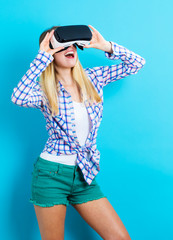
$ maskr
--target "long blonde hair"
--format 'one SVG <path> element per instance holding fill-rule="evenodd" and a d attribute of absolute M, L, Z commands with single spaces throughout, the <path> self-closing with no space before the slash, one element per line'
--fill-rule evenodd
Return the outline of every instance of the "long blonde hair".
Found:
<path fill-rule="evenodd" d="M 48 108 L 49 108 L 51 112 L 51 116 L 59 114 L 58 100 L 57 87 L 57 83 L 58 83 L 55 77 L 55 73 L 54 60 L 53 60 L 42 73 L 40 76 L 40 84 L 41 88 L 43 91 L 48 103 Z M 79 58 L 78 57 L 75 65 L 72 69 L 72 76 L 74 80 L 79 88 L 83 96 L 82 100 L 83 104 L 85 100 L 87 100 L 91 103 L 95 102 L 99 103 L 103 100 L 101 98 L 92 84 L 81 64 L 79 60 Z M 40 36 L 39 41 L 39 46 L 40 44 L 44 38 L 47 32 L 50 32 L 60 26 L 54 26 L 49 29 L 45 30 Z"/>

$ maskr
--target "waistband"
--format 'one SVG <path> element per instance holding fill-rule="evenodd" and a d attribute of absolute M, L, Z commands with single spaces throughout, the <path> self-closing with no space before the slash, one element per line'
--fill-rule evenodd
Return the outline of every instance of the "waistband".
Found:
<path fill-rule="evenodd" d="M 77 156 L 77 154 L 73 154 L 67 155 L 66 154 L 57 156 L 52 154 L 50 154 L 46 152 L 42 152 L 40 155 L 41 158 L 47 160 L 54 162 L 60 163 L 68 165 L 77 165 L 77 160 L 76 162 Z"/>
<path fill-rule="evenodd" d="M 68 165 L 56 162 L 54 162 L 47 160 L 44 159 L 39 156 L 38 156 L 34 164 L 35 167 L 36 165 L 36 168 L 49 169 L 52 171 L 58 171 L 69 172 L 78 171 L 79 167 L 78 165 Z"/>

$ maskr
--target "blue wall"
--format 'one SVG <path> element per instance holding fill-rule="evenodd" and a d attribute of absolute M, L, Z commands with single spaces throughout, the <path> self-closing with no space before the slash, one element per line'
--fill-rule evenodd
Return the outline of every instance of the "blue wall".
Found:
<path fill-rule="evenodd" d="M 2 239 L 19 240 L 41 239 L 33 206 L 29 201 L 30 195 L 30 185 L 33 163 L 42 150 L 48 137 L 45 126 L 45 119 L 41 112 L 35 109 L 19 107 L 11 102 L 11 95 L 14 88 L 28 69 L 30 63 L 36 55 L 39 48 L 38 40 L 42 31 L 54 25 L 91 24 L 108 40 L 113 41 L 133 51 L 146 59 L 146 64 L 136 75 L 132 75 L 108 85 L 104 90 L 104 102 L 103 119 L 98 134 L 98 148 L 101 153 L 100 165 L 101 169 L 98 175 L 98 181 L 103 191 L 123 222 L 133 240 L 173 239 L 172 225 L 173 179 L 173 119 L 172 102 L 173 86 L 172 73 L 173 33 L 171 28 L 173 20 L 172 15 L 173 4 L 171 0 L 159 1 L 149 0 L 141 1 L 118 1 L 114 0 L 100 1 L 32 1 L 14 1 L 8 0 L 1 4 L 0 14 L 1 22 L 1 53 L 0 64 L 1 80 L 0 97 L 1 113 L 0 124 L 1 136 L 0 140 L 1 152 L 1 218 L 0 222 Z M 97 233 L 87 224 L 73 207 L 69 206 L 67 212 L 65 226 L 65 240 L 83 239 L 83 232 L 86 239 L 101 239 Z M 97 49 L 87 49 L 78 52 L 83 67 L 91 67 L 118 63 L 121 61 L 106 59 L 103 52 Z"/>

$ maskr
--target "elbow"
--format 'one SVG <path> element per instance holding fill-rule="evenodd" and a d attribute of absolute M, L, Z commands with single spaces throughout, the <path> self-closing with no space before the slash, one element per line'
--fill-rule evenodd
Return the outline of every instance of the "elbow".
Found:
<path fill-rule="evenodd" d="M 139 63 L 132 67 L 127 67 L 126 73 L 129 75 L 132 74 L 137 74 L 140 69 L 143 68 L 144 64 L 145 66 L 146 61 L 143 57 L 140 62 L 137 62 Z"/>
<path fill-rule="evenodd" d="M 15 104 L 16 104 L 16 100 L 17 100 L 14 94 L 14 91 L 11 96 L 11 101 Z"/>
<path fill-rule="evenodd" d="M 18 97 L 16 97 L 14 91 L 11 96 L 11 101 L 15 104 L 21 106 L 25 105 L 24 104 L 24 102 Z"/>
<path fill-rule="evenodd" d="M 143 57 L 136 67 L 136 69 L 135 73 L 136 73 L 142 68 L 143 68 L 146 63 L 146 61 Z"/>
<path fill-rule="evenodd" d="M 146 63 L 146 61 L 143 57 L 141 62 L 142 68 Z"/>
<path fill-rule="evenodd" d="M 135 67 L 135 68 L 139 70 L 140 69 L 146 64 L 146 60 L 145 59 L 141 57 L 141 59 L 140 60 L 136 62 Z"/>
<path fill-rule="evenodd" d="M 16 86 L 13 90 L 11 97 L 11 100 L 15 105 L 17 101 L 16 93 L 17 89 Z"/>

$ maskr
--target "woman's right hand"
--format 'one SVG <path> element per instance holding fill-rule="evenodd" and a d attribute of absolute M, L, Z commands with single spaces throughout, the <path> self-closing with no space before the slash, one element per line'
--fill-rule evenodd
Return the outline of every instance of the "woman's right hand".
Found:
<path fill-rule="evenodd" d="M 64 49 L 64 47 L 61 47 L 63 46 L 53 49 L 52 50 L 49 46 L 50 40 L 54 32 L 54 30 L 53 30 L 49 33 L 48 31 L 47 33 L 42 41 L 40 45 L 40 50 L 43 50 L 52 55 L 56 52 L 62 50 L 60 49 Z"/>

